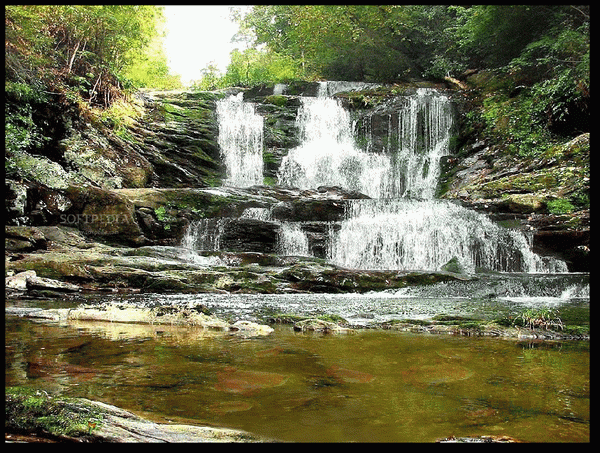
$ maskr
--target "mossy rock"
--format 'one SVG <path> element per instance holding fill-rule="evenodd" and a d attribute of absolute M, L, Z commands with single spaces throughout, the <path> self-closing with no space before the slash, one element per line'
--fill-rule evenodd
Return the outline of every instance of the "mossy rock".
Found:
<path fill-rule="evenodd" d="M 72 225 L 69 226 L 75 226 L 88 235 L 110 238 L 127 243 L 139 244 L 143 239 L 141 230 L 136 220 L 134 204 L 126 198 L 116 192 L 92 187 L 71 187 L 64 193 L 72 201 L 73 205 L 71 209 L 65 213 L 64 219 Z"/>
<path fill-rule="evenodd" d="M 544 195 L 534 194 L 507 194 L 502 197 L 501 206 L 508 210 L 509 212 L 522 213 L 544 212 L 546 209 L 546 198 Z"/>
<path fill-rule="evenodd" d="M 264 98 L 263 103 L 275 105 L 279 107 L 282 107 L 287 105 L 288 97 L 283 95 L 272 95 Z"/>
<path fill-rule="evenodd" d="M 50 396 L 46 391 L 16 387 L 7 387 L 5 395 L 5 431 L 10 432 L 29 432 L 56 439 L 78 438 L 83 440 L 91 438 L 91 432 L 101 424 L 104 417 L 98 409 L 86 404 L 81 404 L 76 412 L 68 399 Z"/>
<path fill-rule="evenodd" d="M 70 398 L 51 395 L 42 390 L 8 387 L 5 392 L 5 433 L 31 434 L 37 438 L 71 442 L 110 442 L 114 443 L 149 442 L 264 442 L 270 440 L 242 431 L 230 429 L 189 425 L 156 423 L 140 418 L 132 413 L 111 405 L 82 398 Z"/>

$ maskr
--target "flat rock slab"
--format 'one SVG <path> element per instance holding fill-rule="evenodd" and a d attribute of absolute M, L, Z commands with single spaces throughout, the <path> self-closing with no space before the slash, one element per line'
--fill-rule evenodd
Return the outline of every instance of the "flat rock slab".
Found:
<path fill-rule="evenodd" d="M 179 443 L 234 442 L 238 443 L 255 442 L 268 442 L 273 441 L 240 430 L 183 424 L 157 423 L 142 418 L 130 412 L 108 404 L 83 398 L 54 397 L 41 390 L 25 392 L 7 388 L 5 430 L 6 434 L 15 433 L 35 433 L 37 438 L 45 438 L 60 441 L 128 443 Z M 35 417 L 28 409 L 34 401 L 37 408 Z M 65 420 L 69 420 L 70 425 L 65 425 Z"/>
<path fill-rule="evenodd" d="M 264 440 L 243 431 L 231 429 L 179 424 L 173 424 L 155 423 L 141 418 L 131 413 L 110 405 L 99 402 L 87 401 L 87 403 L 98 408 L 104 415 L 103 423 L 94 434 L 98 439 L 107 442 L 121 442 L 170 443 L 175 442 L 179 443 L 190 442 L 264 442 Z"/>

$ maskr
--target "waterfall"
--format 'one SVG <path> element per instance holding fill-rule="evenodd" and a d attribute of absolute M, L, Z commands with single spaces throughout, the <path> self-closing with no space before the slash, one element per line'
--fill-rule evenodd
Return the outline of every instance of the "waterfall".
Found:
<path fill-rule="evenodd" d="M 433 89 L 418 89 L 414 95 L 395 98 L 396 112 L 387 114 L 387 137 L 375 147 L 373 142 L 374 134 L 369 123 L 374 117 L 363 116 L 360 125 L 332 94 L 337 92 L 366 88 L 364 84 L 341 82 L 320 82 L 317 97 L 302 97 L 296 120 L 300 143 L 283 158 L 277 174 L 279 185 L 310 189 L 326 186 L 338 186 L 366 194 L 373 199 L 349 201 L 345 218 L 339 228 L 329 228 L 327 259 L 341 266 L 360 269 L 432 270 L 459 269 L 470 274 L 478 270 L 537 273 L 567 272 L 566 264 L 560 260 L 541 257 L 532 252 L 526 237 L 521 231 L 500 227 L 484 215 L 447 201 L 434 199 L 440 175 L 440 159 L 450 153 L 449 145 L 453 120 L 450 98 Z M 227 184 L 240 187 L 262 183 L 262 155 L 263 121 L 251 104 L 243 102 L 241 93 L 218 102 L 219 141 L 227 169 Z M 277 252 L 287 255 L 310 255 L 308 240 L 300 222 L 279 222 Z M 204 220 L 189 229 L 186 239 L 192 248 L 219 250 L 224 221 Z M 253 207 L 242 216 L 272 222 L 269 209 Z M 366 134 L 359 147 L 357 137 L 358 125 Z M 282 94 L 287 87 L 278 84 L 273 91 Z"/>
<path fill-rule="evenodd" d="M 297 123 L 302 144 L 298 147 L 290 150 L 287 156 L 283 159 L 277 175 L 279 184 L 307 189 L 322 186 L 340 186 L 361 192 L 373 197 L 379 197 L 382 193 L 383 184 L 390 169 L 390 156 L 362 152 L 355 144 L 350 116 L 337 99 L 327 97 L 307 98 L 302 98 L 302 105 L 298 112 Z"/>
<path fill-rule="evenodd" d="M 266 208 L 246 208 L 240 217 L 242 219 L 251 219 L 268 222 L 275 222 L 279 224 L 279 229 L 277 241 L 277 252 L 282 255 L 310 256 L 308 238 L 306 234 L 302 229 L 299 223 L 280 221 L 273 220 L 270 209 Z M 217 251 L 221 250 L 221 239 L 229 222 L 232 222 L 232 218 L 208 218 L 192 222 L 188 227 L 182 239 L 181 247 L 188 252 L 201 251 Z M 190 257 L 194 258 L 197 256 L 190 252 Z"/>
<path fill-rule="evenodd" d="M 182 241 L 182 247 L 189 250 L 196 250 L 215 251 L 220 249 L 220 239 L 223 232 L 225 221 L 225 219 L 219 219 L 211 218 L 209 219 L 201 219 L 190 224 L 187 229 Z"/>
<path fill-rule="evenodd" d="M 349 112 L 344 109 L 339 100 L 325 96 L 327 83 L 322 82 L 318 98 L 303 98 L 297 121 L 301 142 L 300 146 L 291 150 L 283 160 L 278 173 L 279 183 L 304 189 L 317 187 L 321 185 L 337 185 L 361 192 L 373 198 L 388 198 L 402 196 L 429 198 L 434 196 L 439 177 L 439 162 L 441 157 L 448 154 L 452 120 L 450 102 L 446 96 L 442 96 L 431 90 L 419 89 L 415 95 L 406 98 L 406 105 L 400 110 L 398 125 L 394 128 L 398 136 L 396 147 L 390 147 L 385 153 L 375 153 L 362 150 L 356 145 L 353 124 Z"/>
<path fill-rule="evenodd" d="M 390 195 L 398 194 L 403 197 L 409 196 L 421 198 L 434 198 L 440 173 L 440 158 L 449 154 L 449 144 L 452 121 L 451 106 L 448 98 L 437 94 L 436 90 L 428 89 L 419 89 L 415 96 L 408 97 L 407 106 L 399 111 L 398 140 L 397 154 L 394 169 L 394 174 L 399 176 Z"/>
<path fill-rule="evenodd" d="M 304 256 L 309 256 L 310 254 L 307 235 L 302 230 L 298 223 L 282 222 L 279 237 L 278 252 L 283 255 Z"/>
<path fill-rule="evenodd" d="M 390 115 L 387 145 L 381 152 L 374 152 L 368 141 L 363 149 L 358 148 L 350 115 L 337 100 L 331 97 L 329 83 L 322 82 L 317 98 L 304 98 L 297 119 L 302 144 L 291 150 L 283 160 L 278 174 L 280 183 L 305 189 L 326 185 L 338 185 L 370 195 L 374 200 L 358 200 L 351 203 L 340 229 L 330 237 L 328 260 L 344 267 L 360 269 L 442 270 L 452 263 L 464 272 L 472 273 L 479 269 L 503 272 L 566 272 L 565 262 L 554 259 L 544 259 L 532 252 L 525 236 L 520 231 L 502 228 L 494 223 L 486 216 L 446 201 L 434 200 L 440 174 L 440 159 L 450 153 L 449 144 L 453 120 L 450 99 L 433 89 L 418 89 L 415 94 L 402 98 L 395 125 Z"/>
<path fill-rule="evenodd" d="M 227 177 L 226 184 L 235 187 L 245 187 L 263 183 L 263 117 L 255 113 L 254 105 L 243 102 L 243 92 L 217 102 L 217 114 L 219 129 L 218 141 L 227 171 Z"/>
<path fill-rule="evenodd" d="M 335 240 L 330 243 L 329 260 L 345 267 L 363 269 L 439 270 L 452 261 L 465 272 L 472 273 L 479 269 L 507 272 L 527 272 L 532 273 L 555 272 L 567 272 L 561 261 L 544 259 L 532 252 L 524 235 L 519 231 L 499 227 L 486 216 L 444 200 L 414 200 L 406 198 L 393 200 L 356 200 L 350 206 L 347 216 Z"/>

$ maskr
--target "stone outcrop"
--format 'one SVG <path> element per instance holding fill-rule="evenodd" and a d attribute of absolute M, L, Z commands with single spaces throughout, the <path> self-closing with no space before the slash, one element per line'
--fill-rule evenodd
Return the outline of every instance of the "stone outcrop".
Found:
<path fill-rule="evenodd" d="M 358 293 L 434 283 L 441 281 L 469 279 L 465 275 L 443 272 L 365 271 L 344 269 L 317 258 L 284 256 L 273 253 L 233 251 L 198 252 L 170 246 L 146 246 L 133 248 L 90 241 L 81 231 L 71 227 L 53 226 L 49 227 L 30 227 L 38 238 L 46 244 L 44 248 L 31 253 L 6 251 L 7 290 L 9 295 L 41 295 L 42 285 L 30 283 L 30 278 L 56 280 L 55 288 L 47 287 L 46 295 L 75 291 L 121 290 L 126 291 L 137 290 L 157 292 L 249 292 L 260 293 L 319 292 Z"/>
<path fill-rule="evenodd" d="M 589 189 L 589 134 L 582 134 L 569 142 L 536 158 L 517 158 L 503 154 L 497 149 L 480 142 L 473 145 L 471 154 L 463 160 L 454 159 L 453 163 L 447 162 L 443 198 L 459 201 L 467 207 L 484 212 L 500 222 L 512 222 L 532 234 L 533 251 L 545 255 L 556 255 L 567 261 L 570 271 L 589 271 L 590 236 L 589 209 L 562 212 L 552 209 L 555 203 L 574 195 L 587 193 Z"/>
<path fill-rule="evenodd" d="M 8 388 L 5 396 L 6 416 L 5 430 L 7 441 L 41 442 L 43 440 L 50 442 L 166 443 L 190 443 L 200 442 L 223 443 L 270 442 L 271 440 L 239 430 L 172 423 L 157 423 L 140 417 L 130 412 L 108 404 L 83 398 L 69 398 L 50 395 L 44 391 L 13 389 Z M 38 433 L 25 438 L 18 434 L 24 432 Z M 36 409 L 33 415 L 30 409 L 33 403 Z"/>

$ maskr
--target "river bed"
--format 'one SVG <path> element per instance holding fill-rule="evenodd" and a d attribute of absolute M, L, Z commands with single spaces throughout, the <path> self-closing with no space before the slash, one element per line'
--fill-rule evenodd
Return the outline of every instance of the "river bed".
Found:
<path fill-rule="evenodd" d="M 137 325 L 101 322 L 52 323 L 7 316 L 5 322 L 5 385 L 28 386 L 66 395 L 102 401 L 137 413 L 152 420 L 236 428 L 283 441 L 306 442 L 431 442 L 452 436 L 506 436 L 528 442 L 588 442 L 590 437 L 589 341 L 523 341 L 494 338 L 420 334 L 363 328 L 347 334 L 328 335 L 296 331 L 289 325 L 273 325 L 275 330 L 267 337 L 247 338 L 194 327 Z M 198 299 L 220 316 L 243 319 L 261 318 L 268 310 L 300 313 L 325 312 L 343 316 L 356 326 L 369 326 L 393 316 L 425 318 L 434 313 L 470 310 L 476 316 L 499 310 L 513 311 L 525 306 L 557 306 L 563 318 L 589 316 L 589 297 L 583 297 L 585 286 L 571 287 L 553 296 L 544 290 L 534 297 L 499 290 L 498 297 L 451 297 L 433 297 L 433 289 L 392 294 L 350 295 L 135 295 L 128 298 L 176 304 Z M 75 301 L 50 302 L 34 301 L 7 302 L 21 305 L 54 307 L 74 306 Z M 125 300 L 126 296 L 102 295 L 94 300 Z"/>

